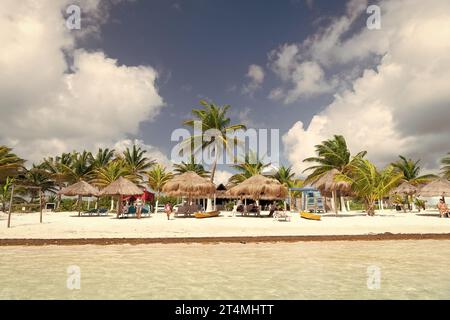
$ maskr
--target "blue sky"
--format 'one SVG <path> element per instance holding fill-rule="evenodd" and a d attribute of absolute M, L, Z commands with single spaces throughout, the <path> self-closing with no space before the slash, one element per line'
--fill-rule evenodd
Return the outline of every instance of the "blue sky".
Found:
<path fill-rule="evenodd" d="M 298 175 L 306 168 L 303 159 L 314 155 L 314 146 L 336 134 L 344 135 L 351 152 L 368 151 L 367 157 L 380 168 L 397 159 L 399 154 L 420 160 L 425 172 L 438 172 L 440 159 L 449 151 L 450 120 L 450 2 L 446 0 L 347 0 L 335 1 L 313 0 L 256 1 L 194 0 L 39 0 L 2 0 L 0 10 L 0 143 L 11 147 L 30 164 L 60 153 L 86 149 L 95 152 L 98 147 L 114 148 L 119 151 L 137 141 L 157 161 L 170 166 L 170 152 L 175 144 L 169 140 L 173 130 L 179 128 L 201 98 L 220 104 L 230 104 L 232 122 L 242 122 L 249 127 L 280 129 L 281 164 L 290 165 Z M 67 8 L 75 3 L 82 9 L 81 31 L 67 28 Z M 228 167 L 221 166 L 219 175 L 226 180 Z"/>
<path fill-rule="evenodd" d="M 124 65 L 151 65 L 158 71 L 160 77 L 157 84 L 167 105 L 154 122 L 143 122 L 136 137 L 169 153 L 173 145 L 169 138 L 172 130 L 181 126 L 182 121 L 190 117 L 191 108 L 198 107 L 199 99 L 206 99 L 221 105 L 229 104 L 233 107 L 230 115 L 235 122 L 250 119 L 250 124 L 266 128 L 278 128 L 282 135 L 299 119 L 306 123 L 331 100 L 330 96 L 323 96 L 286 105 L 268 98 L 270 91 L 279 81 L 267 66 L 269 53 L 284 43 L 302 41 L 321 27 L 321 19 L 325 24 L 328 17 L 343 14 L 346 1 L 315 1 L 311 7 L 304 1 L 260 1 L 254 0 L 242 1 L 208 0 L 176 1 L 158 0 L 123 3 L 112 8 L 108 22 L 102 26 L 100 38 L 89 39 L 84 46 L 93 50 L 101 50 Z M 242 88 L 248 81 L 246 74 L 251 63 L 259 65 L 265 70 L 265 79 L 261 88 L 251 95 L 242 93 Z"/>

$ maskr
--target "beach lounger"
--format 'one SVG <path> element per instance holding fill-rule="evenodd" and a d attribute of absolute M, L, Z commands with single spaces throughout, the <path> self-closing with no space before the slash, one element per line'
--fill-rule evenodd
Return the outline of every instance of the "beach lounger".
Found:
<path fill-rule="evenodd" d="M 291 216 L 285 211 L 276 211 L 273 216 L 274 220 L 279 221 L 284 221 L 288 222 L 291 221 Z"/>

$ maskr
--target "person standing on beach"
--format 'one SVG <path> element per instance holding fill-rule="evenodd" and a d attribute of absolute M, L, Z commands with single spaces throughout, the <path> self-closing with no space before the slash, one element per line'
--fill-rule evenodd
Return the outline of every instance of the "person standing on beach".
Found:
<path fill-rule="evenodd" d="M 440 215 L 441 219 L 443 217 L 449 217 L 450 215 L 449 209 L 448 208 L 444 200 L 445 199 L 440 199 L 438 205 L 437 205 Z"/>
<path fill-rule="evenodd" d="M 141 215 L 143 203 L 141 198 L 137 198 L 135 203 L 136 209 L 136 213 L 137 219 L 140 219 L 141 217 Z"/>
<path fill-rule="evenodd" d="M 170 203 L 166 203 L 165 206 L 165 208 L 164 209 L 167 216 L 167 219 L 170 220 L 170 216 L 172 212 L 172 207 Z"/>

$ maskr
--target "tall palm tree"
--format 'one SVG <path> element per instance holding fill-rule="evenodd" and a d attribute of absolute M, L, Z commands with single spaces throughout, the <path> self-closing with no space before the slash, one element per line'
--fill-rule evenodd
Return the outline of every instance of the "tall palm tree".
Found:
<path fill-rule="evenodd" d="M 264 163 L 253 153 L 246 154 L 244 162 L 239 164 L 233 165 L 232 167 L 239 172 L 230 177 L 229 182 L 234 185 L 238 184 L 251 177 L 257 175 L 261 174 L 264 168 L 268 167 L 271 163 Z"/>
<path fill-rule="evenodd" d="M 2 212 L 6 212 L 6 203 L 10 200 L 11 190 L 10 192 L 11 187 L 14 182 L 14 179 L 7 177 L 4 183 L 5 184 L 0 184 L 0 202 L 2 206 L 1 209 Z"/>
<path fill-rule="evenodd" d="M 97 153 L 92 159 L 92 165 L 94 170 L 103 167 L 107 166 L 113 159 L 115 150 L 113 149 L 111 150 L 107 148 L 105 149 L 99 148 Z"/>
<path fill-rule="evenodd" d="M 353 158 L 351 162 L 347 167 L 346 173 L 340 173 L 336 175 L 335 179 L 339 181 L 344 181 L 350 183 L 353 192 L 363 200 L 366 211 L 369 216 L 373 216 L 375 213 L 375 201 L 389 192 L 394 187 L 398 184 L 402 177 L 401 173 L 395 171 L 391 165 L 381 172 L 378 171 L 375 165 L 368 160 L 359 156 Z"/>
<path fill-rule="evenodd" d="M 201 135 L 199 136 L 193 135 L 183 142 L 192 146 L 197 139 L 202 141 L 201 148 L 197 150 L 193 150 L 194 154 L 202 151 L 207 148 L 211 148 L 211 150 L 214 154 L 215 158 L 212 164 L 210 172 L 211 172 L 210 178 L 212 182 L 214 181 L 215 171 L 216 173 L 217 162 L 220 155 L 219 152 L 222 146 L 228 151 L 232 148 L 234 143 L 237 140 L 228 141 L 227 135 L 237 130 L 241 129 L 245 130 L 246 126 L 242 124 L 231 124 L 231 119 L 226 115 L 231 106 L 230 105 L 218 106 L 214 103 L 210 103 L 204 100 L 200 100 L 200 104 L 204 107 L 201 109 L 193 109 L 192 112 L 195 118 L 193 119 L 184 121 L 184 124 L 191 127 L 195 126 L 196 121 L 201 122 Z M 211 138 L 203 139 L 207 130 L 216 130 L 219 134 Z"/>
<path fill-rule="evenodd" d="M 135 181 L 141 182 L 146 171 L 150 169 L 156 162 L 146 157 L 145 154 L 148 150 L 143 150 L 142 148 L 137 146 L 134 144 L 131 150 L 127 147 L 123 153 L 123 157 L 126 166 L 130 174 Z"/>
<path fill-rule="evenodd" d="M 305 158 L 303 161 L 314 163 L 314 165 L 304 170 L 303 172 L 312 171 L 305 180 L 305 183 L 308 184 L 315 181 L 330 171 L 334 169 L 344 174 L 348 169 L 351 159 L 351 154 L 347 146 L 345 138 L 341 135 L 334 135 L 333 139 L 325 140 L 320 144 L 315 146 L 316 157 Z M 337 208 L 335 193 L 332 193 L 332 208 Z M 366 155 L 367 151 L 362 151 L 355 155 L 355 157 L 362 158 Z M 340 201 L 342 208 L 344 201 L 342 195 L 340 195 Z"/>
<path fill-rule="evenodd" d="M 156 198 L 155 209 L 155 213 L 157 213 L 157 209 L 161 191 L 165 184 L 173 178 L 173 174 L 169 172 L 168 173 L 162 165 L 158 164 L 155 166 L 150 170 L 146 173 L 148 180 L 148 184 L 151 189 L 156 192 L 157 196 Z"/>
<path fill-rule="evenodd" d="M 203 165 L 201 164 L 195 163 L 195 161 L 194 156 L 191 156 L 191 158 L 190 162 L 184 162 L 184 161 L 179 164 L 174 164 L 174 172 L 177 174 L 181 174 L 190 171 L 197 173 L 200 176 L 205 178 L 209 177 L 209 172 L 205 170 Z"/>
<path fill-rule="evenodd" d="M 52 179 L 50 174 L 46 171 L 44 169 L 41 165 L 35 165 L 33 164 L 32 168 L 26 171 L 23 175 L 19 176 L 20 185 L 34 187 L 39 187 L 42 193 L 50 192 L 53 193 L 57 192 L 55 181 Z M 30 203 L 32 203 L 36 197 L 39 197 L 39 193 L 38 189 L 27 189 L 26 192 L 30 194 L 31 198 Z"/>
<path fill-rule="evenodd" d="M 345 171 L 351 160 L 351 154 L 347 146 L 345 138 L 341 135 L 334 135 L 333 139 L 325 140 L 320 144 L 315 146 L 316 157 L 312 157 L 304 159 L 303 162 L 315 163 L 314 165 L 307 168 L 302 172 L 312 171 L 306 179 L 305 183 L 310 183 L 329 171 L 335 169 L 342 173 Z M 362 151 L 355 156 L 358 157 L 364 157 L 367 151 Z"/>
<path fill-rule="evenodd" d="M 419 175 L 422 168 L 419 166 L 420 160 L 415 161 L 411 159 L 406 159 L 403 155 L 399 155 L 400 160 L 397 161 L 391 164 L 398 171 L 403 174 L 403 180 L 408 182 L 413 185 L 417 185 L 428 182 L 438 177 L 432 174 L 423 175 Z"/>
<path fill-rule="evenodd" d="M 11 148 L 4 146 L 0 146 L 0 182 L 3 182 L 8 176 L 12 177 L 16 176 L 24 169 L 23 164 L 24 166 L 25 161 L 13 153 Z"/>
<path fill-rule="evenodd" d="M 118 179 L 118 178 L 123 177 L 133 181 L 134 176 L 132 176 L 130 172 L 123 159 L 118 158 L 110 162 L 105 166 L 98 167 L 93 174 L 93 179 L 91 180 L 92 184 L 100 188 L 101 189 L 107 186 Z"/>
<path fill-rule="evenodd" d="M 93 160 L 93 157 L 91 153 L 87 151 L 83 151 L 82 153 L 76 152 L 71 153 L 71 161 L 67 164 L 61 164 L 64 171 L 67 176 L 67 181 L 70 183 L 74 183 L 82 180 L 85 181 L 89 181 L 93 172 L 93 168 L 92 164 Z"/>
<path fill-rule="evenodd" d="M 280 167 L 279 167 L 277 172 L 273 175 L 273 179 L 274 178 L 287 187 L 291 187 L 293 182 L 293 178 L 295 174 L 292 170 L 292 167 L 290 166 L 288 167 L 282 166 Z"/>
<path fill-rule="evenodd" d="M 73 158 L 70 153 L 63 153 L 61 156 L 45 158 L 41 164 L 41 168 L 48 172 L 50 176 L 55 182 L 55 183 L 61 191 L 70 180 L 70 177 L 68 168 L 71 166 Z M 57 202 L 56 209 L 59 209 L 61 201 L 61 196 L 59 193 L 57 196 Z"/>
<path fill-rule="evenodd" d="M 441 160 L 441 164 L 443 165 L 441 168 L 441 172 L 446 179 L 450 180 L 450 152 L 449 152 L 446 157 L 445 157 Z"/>

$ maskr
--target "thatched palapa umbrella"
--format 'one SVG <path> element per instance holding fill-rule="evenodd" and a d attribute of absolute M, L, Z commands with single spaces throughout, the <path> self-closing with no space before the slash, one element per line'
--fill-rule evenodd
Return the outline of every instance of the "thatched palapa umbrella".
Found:
<path fill-rule="evenodd" d="M 390 191 L 392 192 L 389 193 L 394 194 L 401 194 L 406 195 L 406 199 L 408 204 L 408 207 L 413 209 L 414 209 L 414 200 L 412 207 L 410 207 L 409 197 L 407 196 L 410 196 L 414 194 L 418 191 L 418 188 L 415 186 L 406 181 L 405 181 L 397 187 Z M 405 212 L 406 212 L 406 208 L 403 208 Z"/>
<path fill-rule="evenodd" d="M 391 194 L 402 194 L 411 195 L 417 192 L 418 188 L 408 182 L 404 182 L 395 188 L 391 191 Z"/>
<path fill-rule="evenodd" d="M 181 174 L 176 176 L 172 179 L 166 183 L 162 189 L 162 192 L 170 196 L 187 196 L 189 200 L 189 204 L 193 198 L 198 197 L 202 197 L 211 196 L 216 192 L 216 186 L 209 179 L 201 177 L 197 173 L 190 171 Z"/>
<path fill-rule="evenodd" d="M 443 197 L 450 196 L 450 183 L 448 180 L 442 179 L 438 179 L 433 181 L 421 188 L 418 192 L 419 195 L 422 196 L 426 197 L 441 196 Z"/>
<path fill-rule="evenodd" d="M 121 209 L 122 203 L 121 199 L 123 195 L 140 195 L 144 193 L 142 189 L 129 180 L 123 177 L 119 177 L 118 179 L 110 184 L 101 191 L 99 195 L 114 196 L 119 196 L 119 204 L 117 207 L 117 216 L 119 216 Z"/>
<path fill-rule="evenodd" d="M 95 187 L 84 181 L 80 181 L 63 189 L 57 193 L 62 195 L 69 196 L 78 196 L 78 206 L 79 210 L 78 214 L 80 217 L 81 211 L 81 205 L 82 197 L 85 196 L 98 196 L 99 194 L 99 190 Z"/>
<path fill-rule="evenodd" d="M 287 197 L 288 193 L 287 188 L 275 179 L 267 177 L 260 175 L 255 175 L 245 180 L 241 183 L 233 187 L 227 191 L 229 195 L 234 196 L 247 198 L 251 198 L 255 200 L 266 199 L 283 199 Z"/>
<path fill-rule="evenodd" d="M 343 193 L 349 193 L 351 190 L 351 184 L 344 181 L 336 181 L 335 176 L 341 173 L 336 169 L 332 169 L 321 176 L 314 182 L 312 184 L 313 187 L 319 189 L 323 193 L 331 193 L 332 197 L 332 201 L 333 209 L 337 215 L 338 209 L 337 211 L 336 200 L 337 196 L 336 195 L 338 191 L 342 194 Z M 345 209 L 345 203 L 344 205 L 341 200 L 341 206 Z"/>

